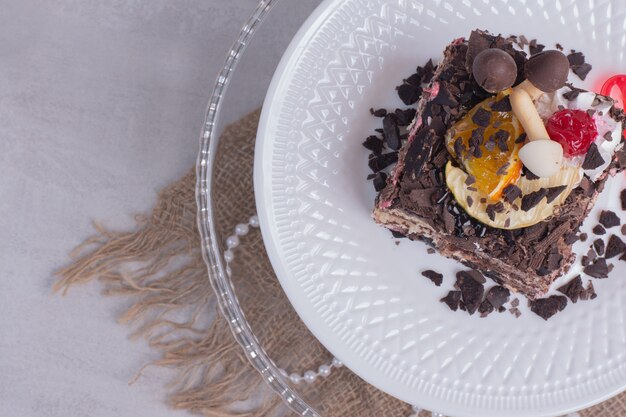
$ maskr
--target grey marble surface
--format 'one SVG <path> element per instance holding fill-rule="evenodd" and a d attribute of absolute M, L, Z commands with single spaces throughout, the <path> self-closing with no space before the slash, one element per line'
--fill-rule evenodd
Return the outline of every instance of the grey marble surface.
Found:
<path fill-rule="evenodd" d="M 210 91 L 228 49 L 257 2 L 251 0 L 0 0 L 0 237 L 0 416 L 39 417 L 184 416 L 185 412 L 169 410 L 164 401 L 168 372 L 149 368 L 136 385 L 127 386 L 135 371 L 156 356 L 142 341 L 130 341 L 127 328 L 115 323 L 128 301 L 102 298 L 96 284 L 72 290 L 66 298 L 51 294 L 53 271 L 68 262 L 67 253 L 92 233 L 91 220 L 96 219 L 113 228 L 124 229 L 133 225 L 133 215 L 149 208 L 155 202 L 155 191 L 186 172 L 195 161 L 199 136 Z"/>

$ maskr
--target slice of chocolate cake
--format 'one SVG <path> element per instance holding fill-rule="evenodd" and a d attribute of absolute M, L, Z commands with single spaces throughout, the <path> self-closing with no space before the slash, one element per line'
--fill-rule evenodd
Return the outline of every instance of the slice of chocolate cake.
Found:
<path fill-rule="evenodd" d="M 474 58 L 485 49 L 496 48 L 504 51 L 512 58 L 518 69 L 515 86 L 525 79 L 526 53 L 514 47 L 511 40 L 482 31 L 473 31 L 469 40 L 459 39 L 448 45 L 428 87 L 424 90 L 418 103 L 416 115 L 409 129 L 409 138 L 399 152 L 398 162 L 377 198 L 373 215 L 377 222 L 394 231 L 415 240 L 422 240 L 435 247 L 439 253 L 480 271 L 512 290 L 534 299 L 544 295 L 554 280 L 567 271 L 575 259 L 572 249 L 579 229 L 603 187 L 608 175 L 622 169 L 617 157 L 621 152 L 621 128 L 603 134 L 606 141 L 599 145 L 592 143 L 587 154 L 572 160 L 581 163 L 580 178 L 570 186 L 537 186 L 525 196 L 511 179 L 509 187 L 501 185 L 501 197 L 494 199 L 481 198 L 477 201 L 468 194 L 461 205 L 457 200 L 460 196 L 451 191 L 446 179 L 447 171 L 459 166 L 459 158 L 452 155 L 456 151 L 457 156 L 464 152 L 480 158 L 483 147 L 507 149 L 513 143 L 522 145 L 525 139 L 523 134 L 513 142 L 504 142 L 500 131 L 489 137 L 475 137 L 474 133 L 481 132 L 481 110 L 471 110 L 478 104 L 493 96 L 479 86 L 472 73 Z M 573 100 L 590 100 L 584 106 L 590 116 L 596 111 L 609 115 L 620 126 L 624 114 L 613 107 L 611 99 L 578 89 L 566 88 L 547 94 L 539 113 L 553 106 L 559 110 Z M 469 151 L 457 140 L 453 148 L 446 141 L 452 127 L 471 111 L 471 120 L 478 125 L 469 141 Z M 524 227 L 511 228 L 511 220 L 544 210 L 551 204 L 556 205 L 542 221 L 530 222 Z M 494 112 L 512 112 L 508 95 L 494 97 L 490 105 Z M 548 184 L 520 166 L 521 180 L 528 184 Z M 465 175 L 466 188 L 473 191 L 474 176 Z M 489 226 L 489 219 L 498 222 L 498 227 Z M 500 168 L 498 174 L 507 173 Z"/>

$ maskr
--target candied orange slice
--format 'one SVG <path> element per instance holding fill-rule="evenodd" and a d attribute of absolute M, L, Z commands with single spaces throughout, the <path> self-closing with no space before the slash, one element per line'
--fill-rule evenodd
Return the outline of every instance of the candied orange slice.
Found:
<path fill-rule="evenodd" d="M 468 182 L 468 187 L 473 187 L 489 197 L 493 202 L 501 199 L 503 190 L 510 184 L 517 182 L 521 175 L 522 165 L 518 155 L 519 150 L 523 144 L 523 140 L 518 140 L 523 132 L 523 128 L 511 110 L 507 100 L 510 90 L 506 90 L 493 97 L 488 98 L 471 109 L 465 117 L 460 120 L 449 129 L 446 136 L 446 146 L 449 151 L 463 167 L 469 175 Z"/>

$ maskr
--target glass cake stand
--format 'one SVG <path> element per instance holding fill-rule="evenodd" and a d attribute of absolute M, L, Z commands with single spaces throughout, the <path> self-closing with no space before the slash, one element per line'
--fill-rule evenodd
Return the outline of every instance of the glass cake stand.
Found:
<path fill-rule="evenodd" d="M 215 215 L 215 188 L 219 185 L 214 173 L 220 139 L 226 126 L 261 106 L 271 79 L 281 57 L 298 29 L 321 0 L 300 0 L 296 1 L 261 0 L 251 16 L 243 27 L 238 38 L 228 53 L 224 66 L 217 79 L 208 106 L 197 164 L 197 181 L 196 196 L 198 208 L 198 225 L 202 241 L 203 256 L 208 268 L 210 281 L 217 295 L 222 313 L 227 320 L 235 338 L 242 347 L 251 364 L 259 371 L 265 381 L 285 402 L 295 412 L 303 416 L 318 416 L 315 405 L 306 402 L 290 381 L 289 377 L 277 367 L 261 345 L 245 316 L 238 299 L 236 287 L 231 280 L 228 259 L 224 259 L 225 243 L 228 236 L 220 232 Z"/>

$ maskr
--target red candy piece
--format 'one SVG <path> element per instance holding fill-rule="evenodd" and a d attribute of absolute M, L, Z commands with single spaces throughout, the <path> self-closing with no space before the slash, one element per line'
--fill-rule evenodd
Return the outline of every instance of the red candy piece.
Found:
<path fill-rule="evenodd" d="M 570 156 L 576 156 L 585 154 L 598 135 L 596 125 L 593 119 L 586 111 L 565 109 L 554 113 L 547 122 L 546 129 L 551 139 L 560 143 L 563 147 L 564 153 Z"/>

